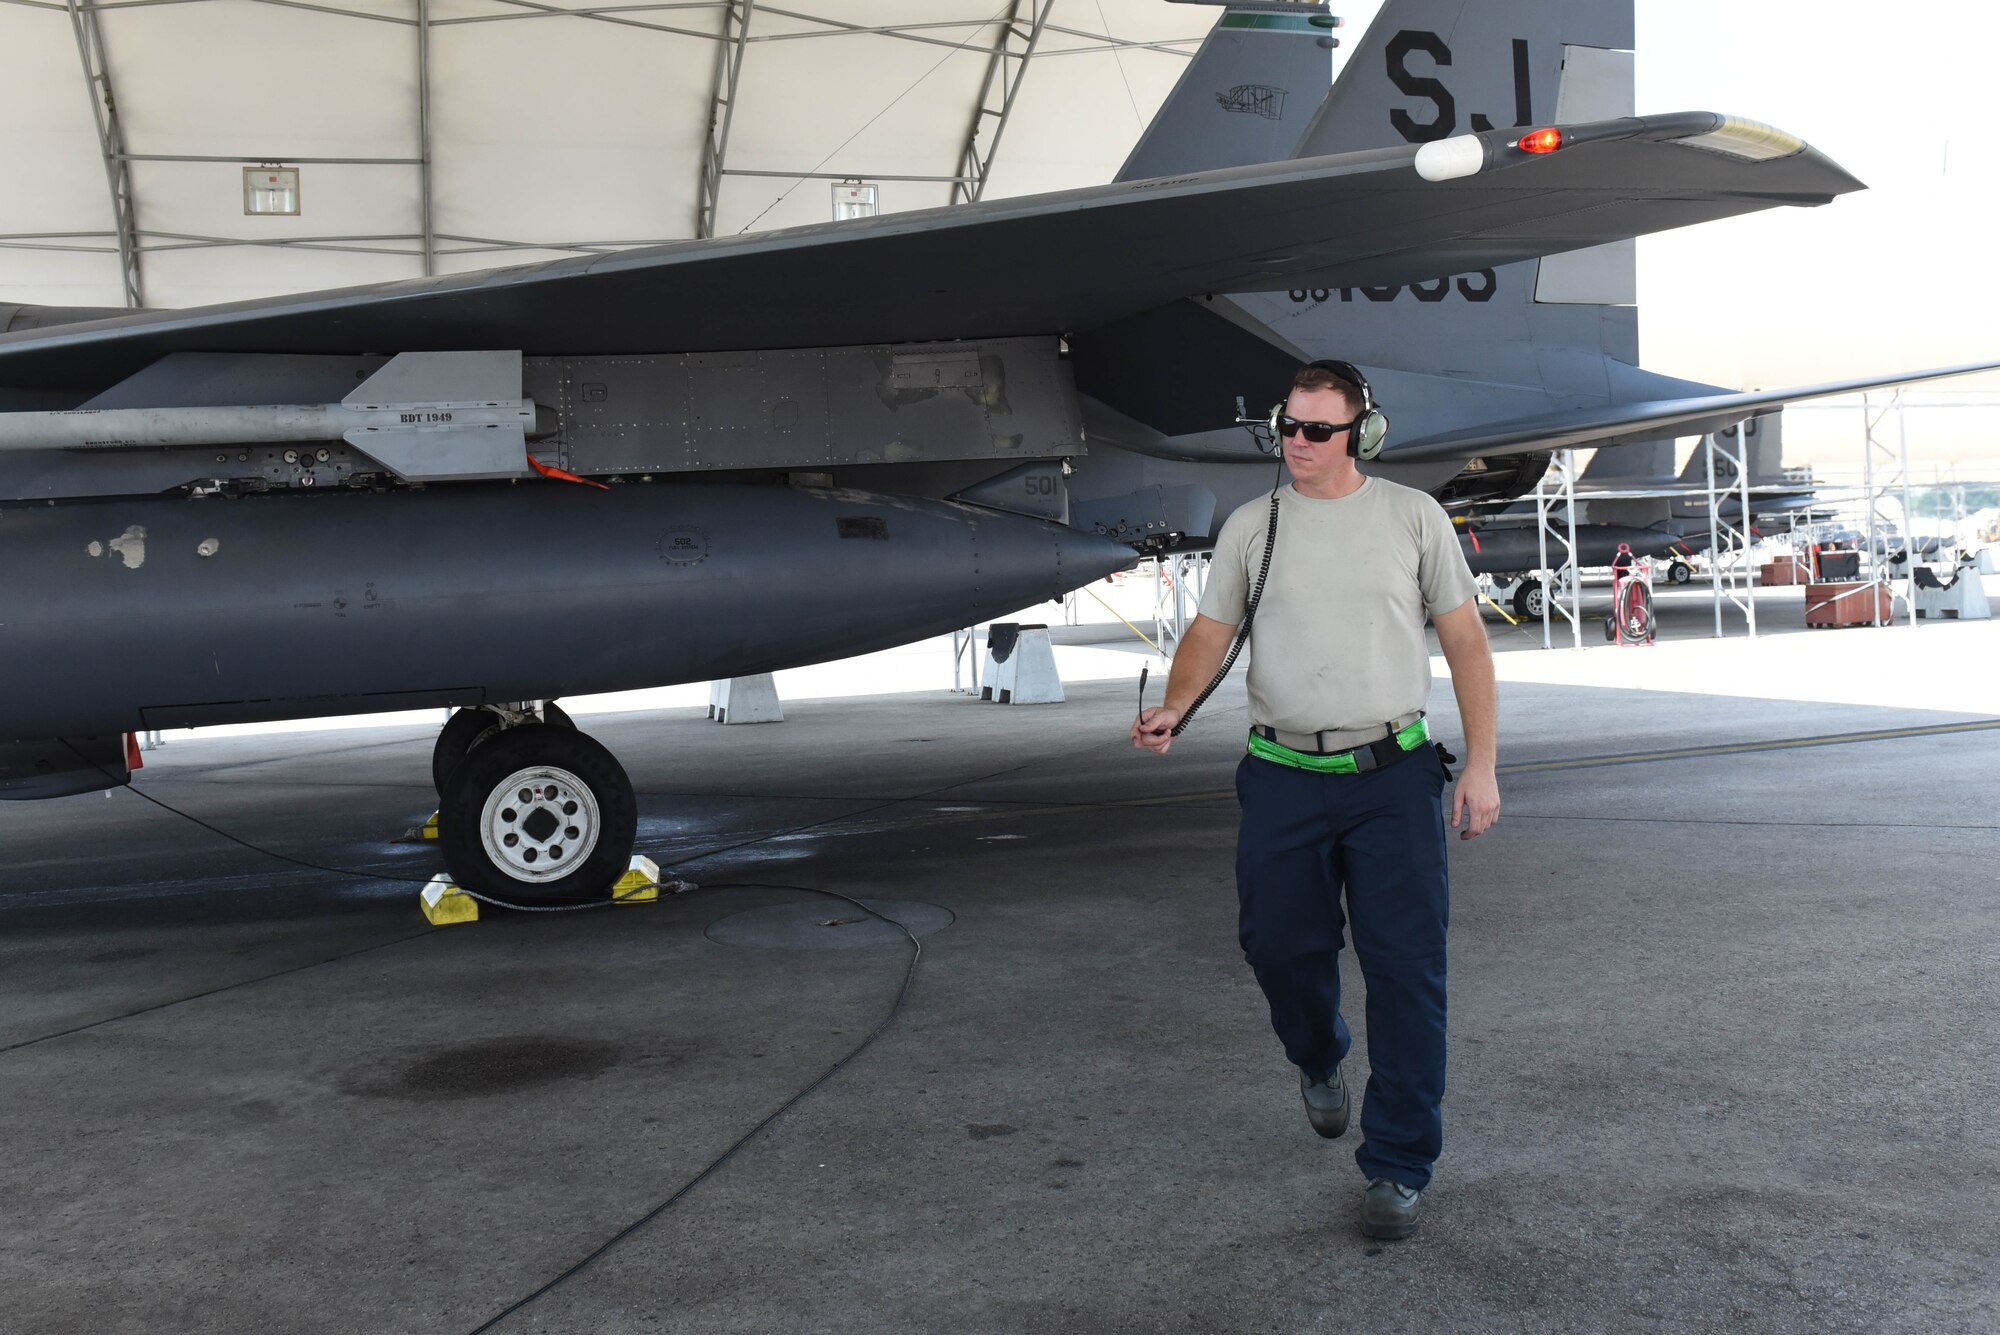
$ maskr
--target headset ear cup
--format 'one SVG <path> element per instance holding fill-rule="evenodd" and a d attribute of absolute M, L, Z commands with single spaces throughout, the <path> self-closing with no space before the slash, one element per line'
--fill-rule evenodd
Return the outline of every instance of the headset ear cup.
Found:
<path fill-rule="evenodd" d="M 1279 424 L 1286 406 L 1285 402 L 1281 401 L 1273 406 L 1270 412 L 1268 420 L 1269 441 L 1272 452 L 1282 452 L 1282 440 L 1279 434 Z"/>
<path fill-rule="evenodd" d="M 1378 456 L 1384 445 L 1388 428 L 1388 419 L 1379 411 L 1372 409 L 1362 416 L 1351 435 L 1351 449 L 1355 457 L 1364 460 L 1372 460 Z"/>

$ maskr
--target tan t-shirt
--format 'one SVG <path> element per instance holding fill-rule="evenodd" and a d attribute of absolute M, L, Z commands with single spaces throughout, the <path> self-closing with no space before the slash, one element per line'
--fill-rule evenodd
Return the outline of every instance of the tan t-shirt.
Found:
<path fill-rule="evenodd" d="M 1447 515 L 1428 493 L 1370 476 L 1355 492 L 1338 499 L 1305 498 L 1289 485 L 1282 489 L 1276 550 L 1251 634 L 1248 687 L 1251 722 L 1297 733 L 1380 725 L 1425 707 L 1431 680 L 1425 624 L 1428 617 L 1454 610 L 1474 595 L 1477 588 Z M 1237 626 L 1262 558 L 1270 508 L 1268 495 L 1240 507 L 1224 522 L 1199 610 L 1214 621 Z"/>

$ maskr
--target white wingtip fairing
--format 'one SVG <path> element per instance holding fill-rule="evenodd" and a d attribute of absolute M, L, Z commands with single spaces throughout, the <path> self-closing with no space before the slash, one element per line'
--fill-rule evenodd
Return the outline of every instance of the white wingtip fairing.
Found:
<path fill-rule="evenodd" d="M 1486 163 L 1486 145 L 1477 135 L 1460 135 L 1423 144 L 1417 151 L 1414 164 L 1418 174 L 1428 181 L 1439 182 L 1470 176 L 1480 171 Z"/>

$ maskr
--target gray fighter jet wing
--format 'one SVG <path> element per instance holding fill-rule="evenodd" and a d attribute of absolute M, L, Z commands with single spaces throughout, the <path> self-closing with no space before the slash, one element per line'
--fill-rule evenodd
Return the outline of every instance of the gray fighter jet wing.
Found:
<path fill-rule="evenodd" d="M 1382 458 L 1409 462 L 1513 454 L 1573 447 L 1616 445 L 1659 438 L 1664 434 L 1693 435 L 1726 428 L 1747 417 L 1771 411 L 1788 403 L 2000 369 L 2000 361 L 1988 361 L 1810 386 L 1633 403 L 1538 415 L 1400 442 L 1385 449 Z"/>
<path fill-rule="evenodd" d="M 1414 282 L 1787 204 L 1820 204 L 1861 184 L 1800 140 L 1756 124 L 1699 112 L 1562 126 L 1560 149 L 1536 153 L 1517 147 L 1523 131 L 1506 128 L 1429 143 L 1251 166 L 738 237 L 697 241 L 495 271 L 253 301 L 0 335 L 0 383 L 82 388 L 103 384 L 176 350 L 348 353 L 483 349 L 574 355 L 642 350 L 694 352 L 973 338 L 1079 330 L 1193 294 Z"/>

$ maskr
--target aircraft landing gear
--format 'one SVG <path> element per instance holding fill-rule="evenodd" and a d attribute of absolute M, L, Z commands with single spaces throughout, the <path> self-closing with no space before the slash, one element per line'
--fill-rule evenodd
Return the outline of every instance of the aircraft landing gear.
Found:
<path fill-rule="evenodd" d="M 432 761 L 434 786 L 441 797 L 450 773 L 473 749 L 508 725 L 537 721 L 534 712 L 524 705 L 519 709 L 466 708 L 457 710 L 447 719 L 435 743 Z M 540 705 L 540 721 L 575 729 L 574 721 L 551 700 Z"/>
<path fill-rule="evenodd" d="M 440 785 L 439 847 L 454 882 L 467 890 L 511 903 L 570 902 L 604 897 L 628 867 L 636 835 L 636 801 L 629 778 L 609 749 L 575 728 L 560 710 L 544 705 L 542 722 L 525 713 L 525 721 L 510 725 L 505 713 L 472 709 L 453 716 L 440 736 L 437 757 L 447 760 Z M 453 764 L 447 755 L 446 740 L 466 748 Z M 459 719 L 476 715 L 472 721 L 452 731 Z"/>
<path fill-rule="evenodd" d="M 1676 585 L 1684 585 L 1692 581 L 1695 572 L 1692 564 L 1680 559 L 1674 559 L 1668 567 L 1666 573 L 1666 577 L 1669 582 Z"/>
<path fill-rule="evenodd" d="M 1537 580 L 1523 577 L 1515 589 L 1511 601 L 1516 614 L 1523 618 L 1538 621 L 1543 617 L 1545 594 L 1544 586 Z"/>

